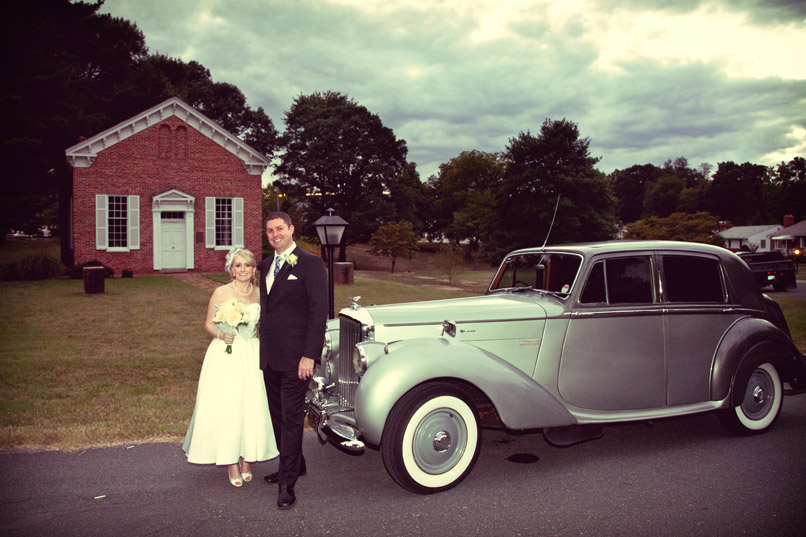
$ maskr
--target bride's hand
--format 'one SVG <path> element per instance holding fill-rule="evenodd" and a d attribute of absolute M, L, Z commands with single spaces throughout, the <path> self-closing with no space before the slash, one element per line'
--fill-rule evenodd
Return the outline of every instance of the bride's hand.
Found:
<path fill-rule="evenodd" d="M 219 338 L 223 340 L 228 345 L 233 343 L 235 336 L 235 334 L 228 333 L 223 331 L 219 331 L 218 334 Z"/>

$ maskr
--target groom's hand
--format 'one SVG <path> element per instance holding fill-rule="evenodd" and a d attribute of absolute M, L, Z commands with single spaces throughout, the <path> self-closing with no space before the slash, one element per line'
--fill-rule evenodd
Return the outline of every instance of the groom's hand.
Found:
<path fill-rule="evenodd" d="M 313 370 L 315 363 L 313 359 L 307 358 L 303 356 L 300 360 L 298 371 L 298 376 L 300 380 L 307 380 L 313 376 Z"/>

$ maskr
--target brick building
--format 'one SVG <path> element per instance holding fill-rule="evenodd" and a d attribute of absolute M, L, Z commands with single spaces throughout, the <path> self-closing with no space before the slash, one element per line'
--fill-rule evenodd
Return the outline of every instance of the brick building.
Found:
<path fill-rule="evenodd" d="M 235 246 L 247 247 L 260 257 L 262 234 L 261 175 L 270 163 L 264 156 L 181 100 L 174 97 L 67 149 L 66 156 L 73 169 L 73 182 L 69 233 L 74 264 L 97 259 L 120 275 L 123 270 L 144 273 L 176 271 L 222 272 L 225 251 Z"/>

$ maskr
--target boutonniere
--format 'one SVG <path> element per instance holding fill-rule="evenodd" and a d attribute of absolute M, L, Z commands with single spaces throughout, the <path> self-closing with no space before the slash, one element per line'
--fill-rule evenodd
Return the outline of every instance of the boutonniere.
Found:
<path fill-rule="evenodd" d="M 298 261 L 298 257 L 294 254 L 291 254 L 286 257 L 286 261 L 292 268 L 296 265 Z"/>

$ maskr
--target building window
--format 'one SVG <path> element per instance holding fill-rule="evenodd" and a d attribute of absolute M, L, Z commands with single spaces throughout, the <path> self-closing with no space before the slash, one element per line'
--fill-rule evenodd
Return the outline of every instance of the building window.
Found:
<path fill-rule="evenodd" d="M 228 198 L 217 198 L 215 212 L 215 230 L 216 246 L 232 246 L 232 199 Z"/>
<path fill-rule="evenodd" d="M 124 196 L 108 196 L 108 203 L 109 207 L 108 216 L 108 239 L 110 248 L 127 248 L 128 244 L 127 205 L 127 198 Z"/>
<path fill-rule="evenodd" d="M 766 239 L 761 239 L 760 242 L 760 249 L 766 249 Z"/>
<path fill-rule="evenodd" d="M 109 250 L 126 251 L 139 248 L 139 196 L 111 195 L 99 195 L 96 198 L 96 250 Z"/>
<path fill-rule="evenodd" d="M 207 197 L 206 202 L 206 247 L 223 249 L 233 247 L 244 247 L 243 228 L 243 198 L 221 198 Z"/>

